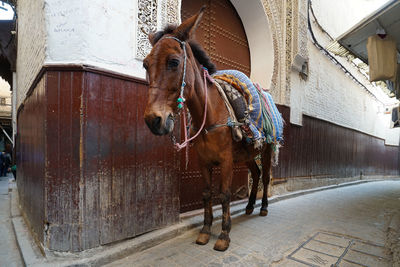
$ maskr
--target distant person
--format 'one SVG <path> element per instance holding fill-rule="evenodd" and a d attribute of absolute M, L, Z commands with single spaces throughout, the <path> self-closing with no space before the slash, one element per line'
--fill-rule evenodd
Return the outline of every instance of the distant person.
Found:
<path fill-rule="evenodd" d="M 0 155 L 0 176 L 3 176 L 5 164 L 5 152 L 1 152 Z"/>
<path fill-rule="evenodd" d="M 11 171 L 13 175 L 14 179 L 15 181 L 17 177 L 16 174 L 16 165 L 15 164 L 11 167 Z"/>
<path fill-rule="evenodd" d="M 10 153 L 6 152 L 4 152 L 2 153 L 4 158 L 3 169 L 2 176 L 6 176 L 8 171 L 10 171 L 10 166 L 12 161 Z"/>

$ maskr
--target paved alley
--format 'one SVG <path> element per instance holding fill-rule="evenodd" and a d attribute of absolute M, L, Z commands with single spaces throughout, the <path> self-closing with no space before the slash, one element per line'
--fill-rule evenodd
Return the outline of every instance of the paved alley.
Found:
<path fill-rule="evenodd" d="M 198 228 L 152 248 L 112 263 L 107 266 L 231 266 L 330 266 L 334 264 L 341 266 L 391 266 L 390 258 L 384 253 L 385 233 L 390 219 L 400 208 L 400 181 L 380 181 L 355 185 L 322 191 L 274 203 L 269 206 L 269 215 L 265 217 L 259 217 L 256 209 L 250 217 L 242 214 L 233 217 L 230 248 L 225 252 L 214 251 L 213 247 L 220 230 L 220 221 L 214 224 L 210 241 L 206 246 L 199 246 L 194 243 L 198 232 Z"/>
<path fill-rule="evenodd" d="M 18 266 L 22 266 L 22 262 L 20 256 L 16 242 L 11 222 L 10 213 L 10 205 L 9 184 L 9 180 L 12 174 L 8 174 L 10 175 L 6 177 L 0 177 L 0 241 L 0 266 L 5 266 L 9 267 Z"/>

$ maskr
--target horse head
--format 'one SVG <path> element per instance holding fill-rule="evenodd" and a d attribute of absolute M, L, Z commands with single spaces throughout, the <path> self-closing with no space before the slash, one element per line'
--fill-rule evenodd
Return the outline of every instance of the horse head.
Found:
<path fill-rule="evenodd" d="M 189 96 L 194 85 L 196 64 L 189 42 L 193 34 L 201 19 L 204 10 L 204 6 L 198 13 L 185 21 L 177 27 L 169 26 L 162 31 L 149 34 L 149 40 L 153 47 L 151 51 L 146 57 L 143 62 L 143 66 L 146 70 L 149 83 L 148 100 L 144 115 L 145 122 L 153 134 L 158 135 L 165 135 L 171 133 L 174 127 L 174 116 L 183 105 L 184 98 Z"/>

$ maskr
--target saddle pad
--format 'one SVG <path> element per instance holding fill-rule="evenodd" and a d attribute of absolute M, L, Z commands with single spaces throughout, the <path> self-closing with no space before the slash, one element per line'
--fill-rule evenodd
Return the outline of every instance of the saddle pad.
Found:
<path fill-rule="evenodd" d="M 248 110 L 246 101 L 241 93 L 227 82 L 223 80 L 218 79 L 214 79 L 221 87 L 225 93 L 226 96 L 233 109 L 236 116 L 238 122 L 243 123 L 247 123 L 248 125 Z"/>
<path fill-rule="evenodd" d="M 277 143 L 282 140 L 282 136 L 283 120 L 272 99 L 271 95 L 263 91 L 259 88 L 257 89 L 250 79 L 242 72 L 235 70 L 220 70 L 213 74 L 213 78 L 224 81 L 236 88 L 245 98 L 247 100 L 249 115 L 249 127 L 253 134 L 253 139 L 249 141 L 256 143 L 264 142 L 271 143 Z"/>

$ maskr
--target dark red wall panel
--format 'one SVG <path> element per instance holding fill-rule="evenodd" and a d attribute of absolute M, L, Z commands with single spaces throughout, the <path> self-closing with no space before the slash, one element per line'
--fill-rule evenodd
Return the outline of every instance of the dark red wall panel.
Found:
<path fill-rule="evenodd" d="M 303 126 L 298 126 L 290 124 L 290 110 L 287 106 L 278 106 L 286 122 L 284 129 L 284 142 L 283 146 L 280 150 L 279 161 L 279 165 L 273 168 L 273 178 L 279 182 L 298 177 L 306 178 L 353 177 L 362 175 L 399 175 L 399 146 L 388 146 L 384 144 L 384 140 L 347 128 L 322 120 L 307 116 L 303 116 Z"/>
<path fill-rule="evenodd" d="M 57 72 L 53 71 L 46 74 L 46 89 L 47 103 L 46 126 L 46 162 L 45 195 L 46 211 L 45 218 L 48 228 L 45 242 L 47 242 L 50 248 L 58 251 L 79 250 L 81 246 L 80 241 L 80 198 L 80 159 L 79 155 L 80 139 L 80 112 L 81 96 L 83 85 L 83 72 Z"/>
<path fill-rule="evenodd" d="M 35 89 L 26 100 L 23 107 L 20 111 L 18 117 L 18 134 L 16 140 L 16 145 L 17 149 L 16 156 L 16 160 L 18 168 L 18 177 L 17 181 L 20 204 L 24 214 L 29 219 L 29 223 L 36 235 L 39 241 L 43 242 L 44 219 L 45 209 L 44 195 L 45 191 L 45 185 L 44 181 L 46 164 L 45 159 L 45 115 L 46 113 L 45 80 L 41 79 L 37 84 Z"/>
<path fill-rule="evenodd" d="M 84 223 L 82 232 L 85 236 L 83 245 L 84 249 L 134 236 L 176 222 L 179 216 L 179 197 L 178 193 L 179 183 L 178 162 L 176 153 L 171 146 L 165 145 L 170 139 L 153 136 L 145 125 L 143 117 L 147 96 L 147 86 L 143 84 L 96 73 L 86 73 L 84 92 L 82 135 L 82 179 L 85 184 L 82 204 Z"/>
<path fill-rule="evenodd" d="M 56 70 L 44 72 L 43 77 L 32 91 L 18 117 L 18 185 L 21 203 L 34 231 L 47 248 L 59 251 L 79 251 L 131 237 L 177 222 L 179 218 L 179 156 L 168 143 L 170 139 L 153 136 L 144 123 L 143 115 L 147 98 L 147 86 L 143 82 L 128 78 L 94 71 Z"/>

